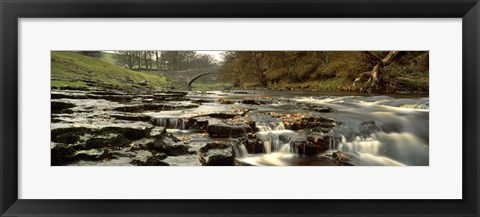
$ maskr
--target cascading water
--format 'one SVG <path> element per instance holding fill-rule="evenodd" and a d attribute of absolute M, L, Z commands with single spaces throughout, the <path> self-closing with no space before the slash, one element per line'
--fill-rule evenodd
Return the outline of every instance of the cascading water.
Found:
<path fill-rule="evenodd" d="M 185 130 L 185 122 L 183 118 L 156 118 L 152 121 L 154 125 L 163 127 L 166 129 L 174 129 Z"/>
<path fill-rule="evenodd" d="M 248 157 L 248 151 L 246 147 L 243 143 L 238 142 L 234 142 L 232 146 L 233 148 L 234 153 L 236 158 L 243 158 Z"/>
<path fill-rule="evenodd" d="M 336 133 L 341 138 L 336 144 L 330 145 L 331 151 L 340 151 L 349 153 L 356 158 L 355 165 L 429 165 L 428 139 L 429 137 L 428 126 L 428 113 L 429 105 L 428 98 L 412 99 L 398 99 L 382 96 L 375 97 L 359 97 L 319 99 L 301 99 L 313 103 L 318 103 L 335 108 L 339 111 L 331 115 L 333 118 L 342 122 L 342 128 L 338 128 Z"/>
<path fill-rule="evenodd" d="M 275 152 L 287 152 L 287 153 L 291 151 L 290 144 L 290 139 L 294 136 L 299 135 L 295 131 L 287 130 L 282 122 L 277 119 L 270 116 L 264 115 L 258 115 L 257 117 L 256 126 L 260 132 L 257 132 L 257 138 L 263 142 L 265 153 L 268 154 Z"/>

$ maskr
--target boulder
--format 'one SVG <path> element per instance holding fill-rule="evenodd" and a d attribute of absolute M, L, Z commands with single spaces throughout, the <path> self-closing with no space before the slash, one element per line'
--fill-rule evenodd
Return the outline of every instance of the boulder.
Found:
<path fill-rule="evenodd" d="M 214 118 L 225 119 L 229 119 L 233 118 L 237 116 L 238 115 L 234 113 L 230 113 L 221 112 L 217 113 L 211 113 L 206 116 L 208 116 Z"/>
<path fill-rule="evenodd" d="M 110 133 L 119 134 L 123 135 L 126 139 L 133 140 L 137 140 L 148 136 L 150 131 L 151 131 L 151 128 L 145 127 L 134 127 L 122 126 L 118 126 L 106 127 L 102 128 L 97 132 L 102 135 Z"/>
<path fill-rule="evenodd" d="M 173 138 L 166 137 L 164 138 L 148 144 L 147 143 L 147 148 L 153 150 L 165 153 L 169 156 L 176 156 L 188 154 L 190 153 L 189 150 L 190 147 L 182 142 L 176 142 L 171 139 Z"/>
<path fill-rule="evenodd" d="M 316 136 L 306 136 L 308 137 L 300 136 L 292 137 L 291 140 L 290 144 L 297 150 L 299 155 L 313 156 L 317 155 L 326 151 L 329 149 L 330 141 L 331 137 L 327 136 L 320 136 L 314 135 Z"/>
<path fill-rule="evenodd" d="M 272 100 L 258 99 L 245 99 L 241 101 L 243 104 L 256 105 L 261 105 L 272 104 L 273 102 Z"/>
<path fill-rule="evenodd" d="M 53 101 L 52 99 L 51 104 L 51 112 L 54 113 L 62 113 L 63 110 L 70 108 L 76 107 L 76 105 L 72 103 L 59 101 Z"/>
<path fill-rule="evenodd" d="M 204 147 L 200 148 L 199 152 L 200 162 L 205 166 L 233 166 L 235 161 L 234 160 L 234 155 L 232 146 L 229 144 L 223 143 L 219 143 L 215 142 L 217 143 L 207 143 Z"/>
<path fill-rule="evenodd" d="M 380 127 L 378 127 L 374 121 L 366 121 L 368 122 L 363 122 L 359 124 L 358 129 L 359 132 L 362 137 L 368 137 L 372 134 L 376 132 L 381 131 Z"/>
<path fill-rule="evenodd" d="M 305 110 L 315 111 L 318 112 L 325 113 L 329 113 L 334 111 L 334 109 L 329 107 L 324 106 L 315 104 L 300 104 L 300 107 Z"/>
<path fill-rule="evenodd" d="M 52 166 L 56 166 L 65 165 L 74 161 L 74 149 L 64 144 L 52 143 L 51 148 L 51 164 Z"/>
<path fill-rule="evenodd" d="M 128 140 L 122 136 L 117 134 L 107 134 L 105 135 L 99 135 L 94 137 L 87 140 L 85 144 L 85 149 L 99 149 L 107 147 L 122 147 L 128 145 Z"/>
<path fill-rule="evenodd" d="M 207 118 L 205 117 L 197 117 L 193 118 L 187 119 L 189 120 L 185 122 L 185 128 L 187 129 L 191 129 L 206 130 L 207 127 L 209 123 Z"/>
<path fill-rule="evenodd" d="M 107 151 L 103 150 L 91 149 L 87 150 L 80 150 L 75 152 L 74 156 L 76 160 L 95 161 L 107 160 L 117 158 Z"/>
<path fill-rule="evenodd" d="M 230 137 L 235 138 L 247 136 L 247 132 L 248 133 L 253 131 L 251 127 L 246 125 L 238 125 L 236 126 L 228 125 L 224 123 L 214 123 L 216 124 L 208 125 L 206 130 L 208 134 L 212 137 L 217 138 L 226 138 Z"/>
<path fill-rule="evenodd" d="M 217 101 L 221 104 L 234 104 L 235 102 L 231 100 L 222 98 L 223 99 L 220 99 Z"/>
<path fill-rule="evenodd" d="M 159 154 L 161 155 L 157 155 L 149 157 L 146 161 L 136 160 L 136 159 L 131 161 L 130 164 L 132 164 L 138 166 L 169 166 L 169 164 L 161 160 L 168 158 L 167 157 L 165 154 Z"/>
<path fill-rule="evenodd" d="M 146 115 L 140 114 L 113 114 L 109 116 L 112 118 L 116 118 L 114 119 L 121 120 L 136 121 L 149 122 L 151 119 L 151 117 Z"/>
<path fill-rule="evenodd" d="M 79 140 L 80 136 L 91 131 L 90 129 L 83 127 L 67 127 L 63 128 L 59 128 L 53 129 L 51 131 L 51 141 L 54 142 L 58 143 L 71 144 L 75 143 Z"/>
<path fill-rule="evenodd" d="M 72 93 L 62 92 L 64 93 L 51 92 L 51 99 L 87 99 L 89 98 L 85 95 L 84 94 Z"/>

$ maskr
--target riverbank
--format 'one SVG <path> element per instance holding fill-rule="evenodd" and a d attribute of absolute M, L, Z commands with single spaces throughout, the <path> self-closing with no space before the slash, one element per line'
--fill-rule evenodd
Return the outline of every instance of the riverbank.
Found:
<path fill-rule="evenodd" d="M 69 89 L 82 89 L 87 90 L 93 88 L 116 89 L 160 89 L 170 85 L 165 76 L 160 76 L 153 73 L 137 72 L 130 70 L 108 63 L 104 62 L 99 59 L 73 52 L 51 51 L 51 84 L 52 88 Z"/>

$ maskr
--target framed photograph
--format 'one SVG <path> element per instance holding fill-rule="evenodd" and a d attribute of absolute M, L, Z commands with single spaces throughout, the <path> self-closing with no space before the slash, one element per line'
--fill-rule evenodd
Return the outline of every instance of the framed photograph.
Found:
<path fill-rule="evenodd" d="M 173 1 L 151 0 L 138 2 L 130 0 L 116 1 L 65 0 L 6 1 L 0 3 L 1 23 L 0 172 L 1 216 L 343 216 L 478 216 L 478 170 L 479 24 L 480 6 L 477 0 L 353 1 L 310 0 L 306 1 Z"/>

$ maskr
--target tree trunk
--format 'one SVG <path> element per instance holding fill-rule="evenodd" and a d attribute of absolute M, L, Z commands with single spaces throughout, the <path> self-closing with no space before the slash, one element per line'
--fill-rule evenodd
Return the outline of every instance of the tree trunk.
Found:
<path fill-rule="evenodd" d="M 147 51 L 144 52 L 144 56 L 145 66 L 147 70 L 148 68 L 148 64 L 147 55 Z"/>
<path fill-rule="evenodd" d="M 260 62 L 263 56 L 263 53 L 257 52 L 252 52 L 253 60 L 254 60 L 255 72 L 262 86 L 265 87 L 267 86 L 267 81 L 264 73 L 262 69 L 261 70 Z"/>
<path fill-rule="evenodd" d="M 141 69 L 141 54 L 142 53 L 138 52 L 138 69 Z"/>
<path fill-rule="evenodd" d="M 134 58 L 132 53 L 130 52 L 126 52 L 126 53 L 128 60 L 128 68 L 131 69 L 133 68 L 133 58 Z"/>
<path fill-rule="evenodd" d="M 156 66 L 158 72 L 160 69 L 159 60 L 158 51 L 155 51 L 156 61 Z"/>
<path fill-rule="evenodd" d="M 371 71 L 364 72 L 358 75 L 355 80 L 352 86 L 352 90 L 357 90 L 356 86 L 357 82 L 364 82 L 360 88 L 360 92 L 374 91 L 377 90 L 382 81 L 382 71 L 384 67 L 390 65 L 393 61 L 395 57 L 399 54 L 399 51 L 391 51 L 383 58 L 381 58 L 372 52 L 368 51 L 365 51 L 366 54 L 376 59 L 377 63 Z"/>

